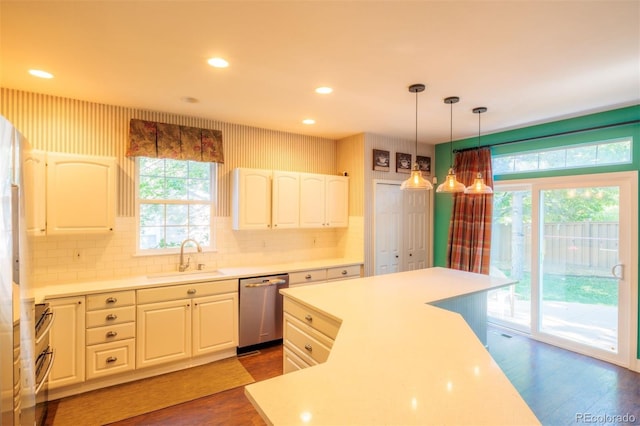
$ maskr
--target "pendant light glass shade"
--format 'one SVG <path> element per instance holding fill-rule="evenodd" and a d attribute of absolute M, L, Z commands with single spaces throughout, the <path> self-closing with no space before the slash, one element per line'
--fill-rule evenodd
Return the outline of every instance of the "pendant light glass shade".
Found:
<path fill-rule="evenodd" d="M 493 192 L 492 188 L 486 185 L 481 172 L 478 172 L 476 177 L 471 185 L 465 188 L 464 193 L 467 194 L 473 194 L 477 195 L 484 194 L 492 194 Z M 485 106 L 472 109 L 473 112 L 478 114 L 478 150 L 480 147 L 480 115 L 488 110 Z"/>
<path fill-rule="evenodd" d="M 423 177 L 421 172 L 417 163 L 417 147 L 418 141 L 417 137 L 418 129 L 418 93 L 425 90 L 425 84 L 414 84 L 409 87 L 409 91 L 416 94 L 416 110 L 415 143 L 415 150 L 416 160 L 413 165 L 410 177 L 401 183 L 401 190 L 431 190 L 433 187 L 431 183 Z"/>
<path fill-rule="evenodd" d="M 465 187 L 463 183 L 457 181 L 457 180 L 453 166 L 452 129 L 452 114 L 453 104 L 459 102 L 459 97 L 448 97 L 444 99 L 444 103 L 451 105 L 450 112 L 450 167 L 447 175 L 444 182 L 437 187 L 436 192 L 439 193 L 456 193 L 465 191 Z"/>

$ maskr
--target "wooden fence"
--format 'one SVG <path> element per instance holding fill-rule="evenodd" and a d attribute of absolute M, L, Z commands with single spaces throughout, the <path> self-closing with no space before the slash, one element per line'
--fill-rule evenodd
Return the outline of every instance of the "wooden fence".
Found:
<path fill-rule="evenodd" d="M 577 223 L 551 223 L 545 224 L 542 245 L 542 251 L 544 258 L 543 266 L 545 273 L 557 273 L 571 275 L 593 275 L 606 276 L 610 275 L 611 268 L 618 262 L 618 246 L 619 224 L 612 222 L 581 222 Z M 527 260 L 531 258 L 531 224 L 524 224 L 521 237 L 512 235 L 511 225 L 494 224 L 492 242 L 492 264 L 498 265 L 500 269 L 507 269 L 511 268 L 512 245 L 516 244 L 521 245 L 523 267 L 524 271 L 531 271 Z"/>

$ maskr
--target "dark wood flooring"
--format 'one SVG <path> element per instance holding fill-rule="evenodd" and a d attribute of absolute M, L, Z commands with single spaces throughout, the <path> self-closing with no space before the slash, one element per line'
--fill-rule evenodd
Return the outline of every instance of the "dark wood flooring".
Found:
<path fill-rule="evenodd" d="M 640 375 L 627 369 L 532 340 L 526 337 L 490 326 L 488 338 L 489 351 L 505 373 L 543 424 L 551 426 L 592 423 L 599 424 L 623 424 L 624 418 L 616 418 L 612 416 L 634 416 L 635 420 L 631 423 L 640 424 Z M 121 421 L 113 424 L 117 426 L 152 425 L 190 426 L 195 425 L 265 425 L 244 394 L 244 388 L 240 387 L 200 399 Z M 282 374 L 282 346 L 260 349 L 258 354 L 240 357 L 240 361 L 254 378 L 258 381 Z M 51 425 L 51 419 L 55 412 L 55 402 L 52 402 L 46 425 Z"/>

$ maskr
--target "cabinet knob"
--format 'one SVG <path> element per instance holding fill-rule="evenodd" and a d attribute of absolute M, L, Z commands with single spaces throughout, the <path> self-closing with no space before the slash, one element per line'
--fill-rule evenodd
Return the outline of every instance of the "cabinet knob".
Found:
<path fill-rule="evenodd" d="M 311 352 L 312 352 L 312 348 L 311 344 L 305 344 L 304 348 L 308 351 Z"/>
<path fill-rule="evenodd" d="M 106 363 L 113 363 L 117 361 L 117 357 L 116 357 L 111 356 L 106 359 Z"/>
<path fill-rule="evenodd" d="M 117 315 L 115 314 L 109 314 L 106 316 L 106 320 L 115 320 L 117 319 Z"/>
<path fill-rule="evenodd" d="M 347 270 L 344 270 L 340 273 L 343 275 L 347 275 Z"/>
<path fill-rule="evenodd" d="M 110 331 L 106 333 L 106 337 L 109 338 L 116 337 L 118 333 L 115 331 Z"/>
<path fill-rule="evenodd" d="M 313 277 L 309 274 L 308 273 L 305 277 L 305 279 L 310 279 Z"/>
<path fill-rule="evenodd" d="M 313 319 L 312 316 L 308 314 L 305 316 L 305 320 L 309 321 L 310 323 Z"/>
<path fill-rule="evenodd" d="M 187 291 L 187 294 L 191 295 L 196 294 L 196 289 L 190 288 L 192 289 L 188 289 Z"/>
<path fill-rule="evenodd" d="M 109 304 L 113 304 L 117 302 L 117 298 L 113 297 L 110 297 L 106 299 L 106 303 Z"/>

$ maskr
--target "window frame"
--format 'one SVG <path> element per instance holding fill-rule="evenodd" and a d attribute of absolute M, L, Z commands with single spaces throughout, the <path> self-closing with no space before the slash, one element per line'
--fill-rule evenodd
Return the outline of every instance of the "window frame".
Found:
<path fill-rule="evenodd" d="M 135 250 L 134 252 L 136 256 L 142 256 L 165 255 L 176 254 L 180 252 L 180 246 L 174 247 L 147 249 L 140 248 L 140 230 L 141 219 L 140 210 L 142 204 L 158 204 L 205 205 L 209 205 L 210 218 L 209 229 L 210 238 L 209 245 L 200 244 L 203 252 L 212 252 L 216 251 L 215 227 L 215 210 L 217 198 L 217 163 L 213 162 L 208 163 L 210 171 L 209 179 L 210 191 L 210 198 L 209 202 L 202 200 L 159 199 L 148 200 L 140 198 L 140 157 L 136 157 L 135 162 Z M 183 161 L 187 162 L 192 160 L 182 160 L 166 159 L 164 160 Z"/>

